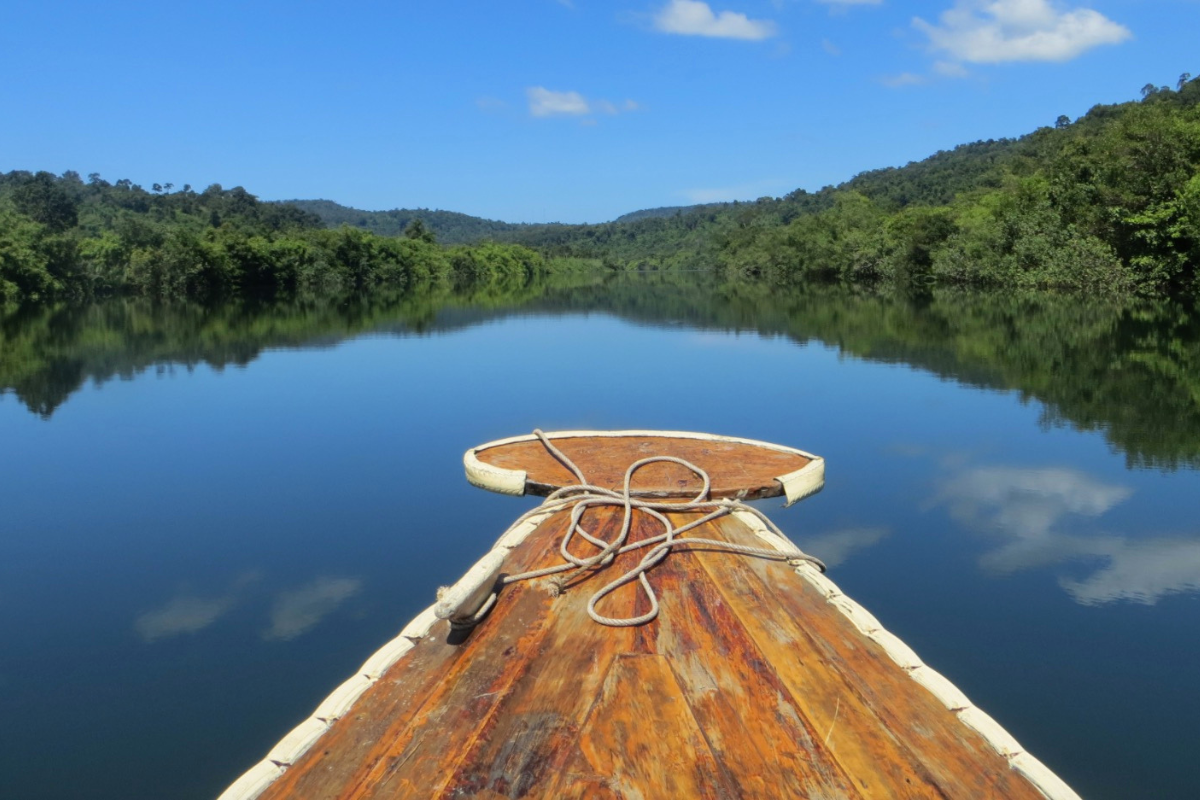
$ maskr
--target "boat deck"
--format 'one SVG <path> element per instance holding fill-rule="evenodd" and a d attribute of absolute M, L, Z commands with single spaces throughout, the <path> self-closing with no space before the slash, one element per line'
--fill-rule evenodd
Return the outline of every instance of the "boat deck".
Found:
<path fill-rule="evenodd" d="M 674 552 L 648 575 L 662 606 L 658 619 L 639 627 L 615 628 L 594 623 L 585 607 L 595 590 L 640 561 L 642 551 L 623 554 L 608 570 L 582 576 L 559 593 L 542 578 L 504 586 L 490 615 L 468 633 L 437 620 L 336 719 L 326 713 L 319 738 L 299 757 L 280 764 L 262 798 L 661 798 L 1043 798 L 1036 781 L 1052 796 L 1069 796 L 1070 791 L 939 676 L 820 576 L 815 567 L 715 551 Z M 557 550 L 570 514 L 560 513 L 543 519 L 506 555 L 504 571 L 511 574 L 562 562 Z M 737 514 L 712 521 L 686 535 L 763 546 L 763 537 Z M 649 602 L 635 582 L 602 599 L 598 610 L 613 617 L 645 612 Z M 609 541 L 622 523 L 621 508 L 589 510 L 588 531 Z M 635 514 L 630 541 L 657 535 L 662 528 L 645 514 Z M 689 515 L 671 514 L 678 525 Z"/>

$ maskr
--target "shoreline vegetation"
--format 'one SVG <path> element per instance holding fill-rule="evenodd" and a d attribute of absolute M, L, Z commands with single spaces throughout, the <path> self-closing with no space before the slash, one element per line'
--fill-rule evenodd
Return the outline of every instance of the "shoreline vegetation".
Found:
<path fill-rule="evenodd" d="M 1133 466 L 1169 471 L 1200 466 L 1200 319 L 1181 303 L 1165 300 L 1083 298 L 1033 290 L 1001 293 L 938 288 L 918 297 L 887 284 L 870 287 L 814 285 L 787 287 L 729 281 L 714 273 L 574 273 L 549 274 L 523 286 L 385 288 L 358 293 L 228 297 L 215 303 L 122 296 L 95 303 L 58 302 L 24 306 L 0 317 L 0 401 L 9 394 L 32 413 L 48 419 L 79 390 L 150 370 L 226 369 L 251 364 L 266 350 L 332 344 L 366 334 L 426 337 L 518 315 L 606 314 L 637 324 L 747 333 L 833 347 L 846 356 L 872 362 L 907 365 L 967 385 L 1012 393 L 1043 405 L 1042 424 L 1098 432 Z"/>
<path fill-rule="evenodd" d="M 908 166 L 865 172 L 838 186 L 749 202 L 642 211 L 599 225 L 511 225 L 445 212 L 361 212 L 324 201 L 262 202 L 243 188 L 154 185 L 148 190 L 125 179 L 110 183 L 97 174 L 0 173 L 0 304 L 33 304 L 118 295 L 204 299 L 260 293 L 357 292 L 435 285 L 515 287 L 552 273 L 595 267 L 615 271 L 712 269 L 726 281 L 773 284 L 829 283 L 886 284 L 923 293 L 934 287 L 1055 290 L 1115 298 L 1187 298 L 1200 297 L 1200 80 L 1184 74 L 1174 88 L 1146 85 L 1140 101 L 1096 106 L 1075 122 L 1066 117 L 1023 137 L 965 144 Z"/>

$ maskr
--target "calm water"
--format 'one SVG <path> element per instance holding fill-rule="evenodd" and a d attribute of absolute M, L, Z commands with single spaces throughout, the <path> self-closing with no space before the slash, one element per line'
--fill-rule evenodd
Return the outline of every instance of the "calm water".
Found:
<path fill-rule="evenodd" d="M 789 535 L 831 564 L 831 577 L 1088 798 L 1193 798 L 1199 785 L 1200 635 L 1200 321 L 1186 309 L 1092 306 L 1081 302 L 940 296 L 920 300 L 687 285 L 645 279 L 419 298 L 160 308 L 125 301 L 0 319 L 0 727 L 0 796 L 10 798 L 211 798 L 253 762 L 477 557 L 531 501 L 487 495 L 462 480 L 461 453 L 474 444 L 536 428 L 690 428 L 768 440 L 809 449 L 828 458 L 827 490 L 790 510 L 764 504 Z"/>

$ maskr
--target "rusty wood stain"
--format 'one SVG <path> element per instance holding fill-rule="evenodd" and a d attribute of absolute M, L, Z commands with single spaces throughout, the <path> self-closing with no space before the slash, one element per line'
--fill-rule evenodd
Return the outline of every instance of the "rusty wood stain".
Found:
<path fill-rule="evenodd" d="M 600 697 L 580 734 L 577 756 L 567 773 L 602 776 L 615 796 L 630 798 L 681 797 L 694 798 L 733 798 L 740 796 L 717 765 L 666 658 L 645 654 L 623 654 L 616 659 L 607 674 Z"/>
<path fill-rule="evenodd" d="M 814 728 L 775 671 L 771 656 L 758 648 L 704 570 L 703 564 L 717 564 L 740 557 L 728 553 L 695 551 L 669 558 L 656 573 L 663 605 L 660 624 L 646 627 L 655 638 L 654 651 L 668 656 L 715 754 L 739 786 L 763 783 L 762 792 L 769 787 L 782 796 L 840 798 L 860 797 L 838 763 L 824 749 Z"/>

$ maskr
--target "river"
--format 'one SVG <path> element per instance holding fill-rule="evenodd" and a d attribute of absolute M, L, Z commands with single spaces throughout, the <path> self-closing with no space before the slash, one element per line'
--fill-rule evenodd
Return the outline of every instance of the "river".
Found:
<path fill-rule="evenodd" d="M 0 318 L 0 643 L 0 795 L 19 799 L 211 798 L 312 710 L 324 696 L 470 565 L 532 500 L 489 495 L 465 484 L 460 456 L 471 445 L 533 429 L 632 428 L 698 430 L 778 442 L 825 456 L 829 476 L 824 492 L 790 509 L 762 504 L 790 537 L 829 564 L 832 578 L 1087 798 L 1191 798 L 1200 782 L 1198 747 L 1200 635 L 1200 317 L 1186 307 L 1102 304 L 1042 296 L 900 295 L 733 286 L 706 276 L 579 277 L 570 285 L 195 305 L 126 300 L 14 312 Z"/>

